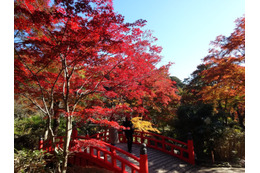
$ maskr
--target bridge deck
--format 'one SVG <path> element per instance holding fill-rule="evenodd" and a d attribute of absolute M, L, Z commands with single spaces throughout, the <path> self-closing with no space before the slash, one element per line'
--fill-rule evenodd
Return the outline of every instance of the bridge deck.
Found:
<path fill-rule="evenodd" d="M 170 172 L 174 173 L 187 172 L 193 168 L 195 167 L 177 158 L 157 150 L 151 148 L 147 148 L 148 160 L 149 173 L 163 173 Z M 132 150 L 132 154 L 138 157 L 140 156 L 140 145 L 136 144 L 133 144 Z M 120 143 L 115 146 L 127 151 L 127 144 L 125 143 Z M 135 162 L 128 158 L 125 158 L 127 156 L 121 156 L 123 157 L 128 160 L 136 164 Z"/>
<path fill-rule="evenodd" d="M 204 173 L 210 172 L 219 173 L 235 173 L 233 172 L 240 173 L 244 173 L 246 169 L 242 168 L 209 168 L 194 166 L 179 159 L 175 157 L 162 152 L 151 148 L 147 148 L 148 160 L 149 173 L 195 173 L 193 172 Z M 132 154 L 138 157 L 140 156 L 140 145 L 136 144 L 133 144 L 132 150 Z M 118 147 L 126 151 L 127 151 L 127 144 L 125 143 L 120 143 L 115 145 Z M 127 159 L 125 155 L 120 156 L 123 157 L 131 162 L 136 164 L 134 161 L 129 158 L 128 157 Z"/>

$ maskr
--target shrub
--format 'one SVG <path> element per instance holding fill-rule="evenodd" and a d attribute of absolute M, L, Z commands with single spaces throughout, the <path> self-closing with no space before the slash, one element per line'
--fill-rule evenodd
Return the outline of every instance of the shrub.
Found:
<path fill-rule="evenodd" d="M 180 106 L 177 112 L 177 116 L 172 125 L 172 129 L 173 133 L 175 133 L 177 138 L 183 141 L 187 140 L 187 133 L 191 132 L 193 137 L 195 153 L 198 161 L 206 162 L 210 160 L 230 162 L 235 162 L 240 159 L 244 159 L 245 155 L 245 134 L 243 129 L 234 122 L 225 123 L 223 119 L 223 115 L 219 113 L 218 114 L 214 113 L 212 106 L 207 104 L 201 104 L 199 105 L 184 105 Z"/>
<path fill-rule="evenodd" d="M 226 128 L 224 131 L 222 136 L 215 142 L 214 146 L 214 150 L 216 158 L 217 158 L 224 161 L 236 161 L 239 159 L 244 159 L 245 157 L 245 132 L 237 128 Z"/>
<path fill-rule="evenodd" d="M 44 133 L 45 123 L 41 116 L 37 115 L 36 116 L 32 116 L 28 118 L 16 119 L 15 118 L 14 125 L 14 138 L 15 136 L 14 143 L 15 143 L 14 147 L 19 150 L 23 148 L 31 149 L 35 149 L 38 147 L 38 143 L 39 137 L 40 136 Z"/>
<path fill-rule="evenodd" d="M 31 151 L 33 150 L 22 149 L 24 150 L 16 150 L 14 154 L 14 172 L 17 173 L 25 173 L 23 172 L 35 173 L 46 172 L 45 168 L 46 164 L 45 160 L 44 159 L 44 152 L 41 150 L 37 150 Z"/>

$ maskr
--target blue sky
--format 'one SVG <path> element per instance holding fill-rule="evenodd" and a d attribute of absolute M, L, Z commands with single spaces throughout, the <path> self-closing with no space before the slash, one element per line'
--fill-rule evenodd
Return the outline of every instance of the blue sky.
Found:
<path fill-rule="evenodd" d="M 182 80 L 190 76 L 190 75 L 202 61 L 201 59 L 207 55 L 210 41 L 213 41 L 219 35 L 229 36 L 233 31 L 235 27 L 234 21 L 239 17 L 242 17 L 245 12 L 245 0 L 114 0 L 114 7 L 115 11 L 125 16 L 126 22 L 133 22 L 139 19 L 143 19 L 147 20 L 147 24 L 145 28 L 153 31 L 153 35 L 159 39 L 156 44 L 163 47 L 162 55 L 163 57 L 162 61 L 157 65 L 160 66 L 171 62 L 175 63 L 170 67 L 170 75 L 175 76 Z"/>

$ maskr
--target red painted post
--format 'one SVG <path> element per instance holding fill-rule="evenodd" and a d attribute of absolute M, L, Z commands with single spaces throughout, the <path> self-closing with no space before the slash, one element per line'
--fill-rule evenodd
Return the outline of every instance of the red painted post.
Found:
<path fill-rule="evenodd" d="M 143 143 L 141 146 L 140 153 L 140 173 L 147 173 L 149 172 L 148 167 L 148 158 L 147 153 L 146 144 Z"/>
<path fill-rule="evenodd" d="M 86 136 L 88 140 L 89 137 L 90 136 L 88 131 L 86 131 L 86 133 L 85 138 Z"/>
<path fill-rule="evenodd" d="M 100 150 L 97 150 L 97 158 L 100 159 Z"/>
<path fill-rule="evenodd" d="M 165 143 L 165 137 L 163 135 L 162 140 L 162 149 L 165 150 L 166 150 Z"/>
<path fill-rule="evenodd" d="M 43 142 L 44 142 L 42 137 L 40 137 L 39 140 L 39 146 L 38 144 L 39 150 L 43 149 Z"/>
<path fill-rule="evenodd" d="M 141 143 L 144 143 L 144 133 L 145 132 L 141 131 Z"/>
<path fill-rule="evenodd" d="M 90 156 L 93 157 L 94 157 L 94 154 L 93 147 L 90 146 L 89 148 L 90 150 Z"/>
<path fill-rule="evenodd" d="M 123 161 L 121 165 L 122 169 L 122 172 L 126 172 L 125 169 L 125 163 Z"/>
<path fill-rule="evenodd" d="M 117 164 L 116 165 L 116 160 L 114 156 L 116 155 L 115 149 L 114 148 L 110 148 L 111 152 L 111 156 L 112 162 L 113 167 L 115 168 Z"/>
<path fill-rule="evenodd" d="M 191 133 L 188 133 L 188 139 L 187 143 L 188 147 L 189 161 L 190 164 L 194 165 L 195 163 L 195 159 L 194 148 L 193 141 Z"/>

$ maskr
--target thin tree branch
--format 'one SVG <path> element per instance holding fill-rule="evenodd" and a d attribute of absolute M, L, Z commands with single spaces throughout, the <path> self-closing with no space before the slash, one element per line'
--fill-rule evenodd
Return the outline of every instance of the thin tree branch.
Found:
<path fill-rule="evenodd" d="M 43 103 L 47 112 L 48 115 L 49 113 L 48 109 L 45 99 L 43 89 L 38 78 L 33 72 L 27 65 L 28 64 L 24 63 L 21 57 L 15 48 L 15 52 L 20 60 L 24 65 L 30 72 L 36 80 L 41 92 L 41 95 Z"/>
<path fill-rule="evenodd" d="M 21 95 L 23 96 L 29 100 L 37 107 L 44 113 L 47 114 L 47 112 L 37 103 L 38 102 L 34 100 L 24 94 Z"/>

